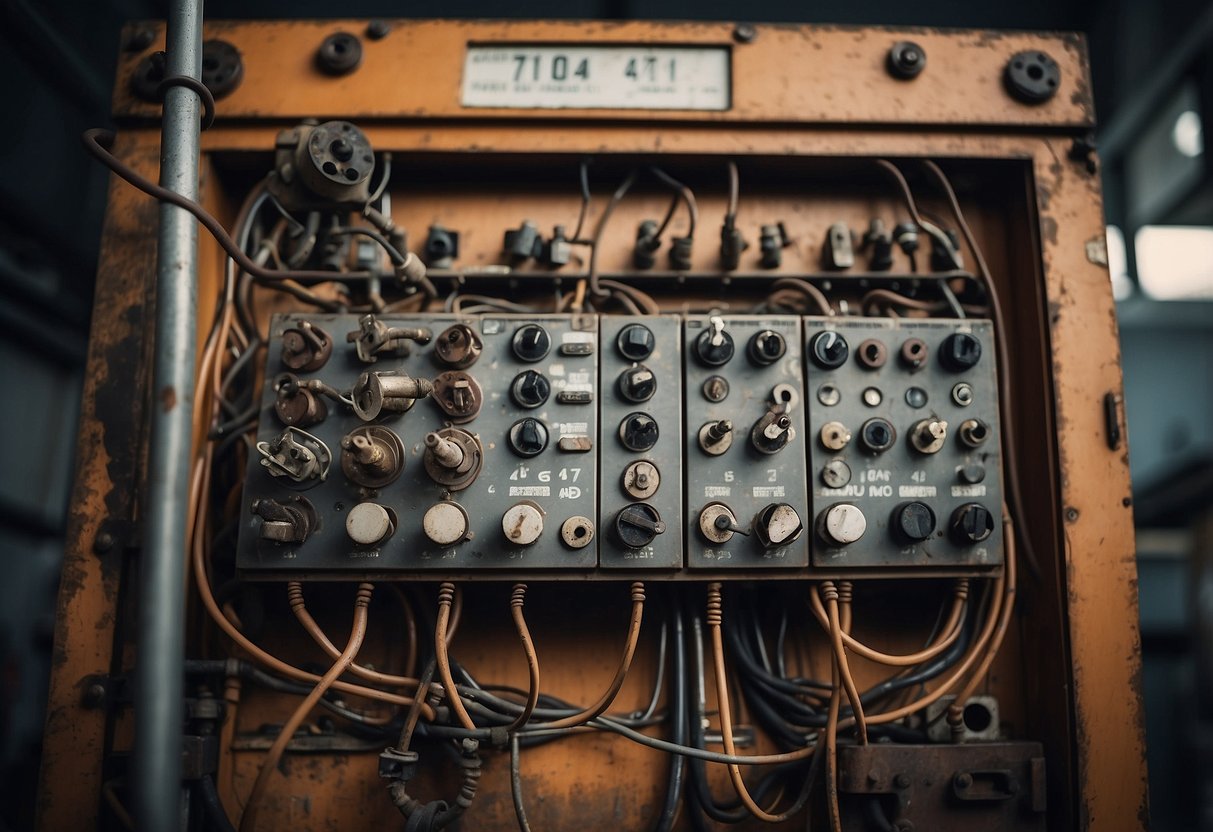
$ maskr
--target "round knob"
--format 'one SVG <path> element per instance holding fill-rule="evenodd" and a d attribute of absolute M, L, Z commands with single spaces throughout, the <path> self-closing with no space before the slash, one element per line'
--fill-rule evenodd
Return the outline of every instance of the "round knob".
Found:
<path fill-rule="evenodd" d="M 708 366 L 722 366 L 732 359 L 735 350 L 733 338 L 728 332 L 723 330 L 723 322 L 718 318 L 713 318 L 710 327 L 699 334 L 695 344 L 696 355 L 702 363 Z"/>
<path fill-rule="evenodd" d="M 450 501 L 442 501 L 431 506 L 424 514 L 422 523 L 424 533 L 429 540 L 440 546 L 449 546 L 460 542 L 468 537 L 469 527 L 469 518 L 462 506 Z"/>
<path fill-rule="evenodd" d="M 519 328 L 515 333 L 512 340 L 512 349 L 517 358 L 526 362 L 537 362 L 546 357 L 551 348 L 551 337 L 545 328 L 537 324 L 528 324 Z"/>
<path fill-rule="evenodd" d="M 632 361 L 641 361 L 647 359 L 653 352 L 655 348 L 655 337 L 651 330 L 643 324 L 629 324 L 620 331 L 616 342 L 619 353 L 626 359 Z"/>
<path fill-rule="evenodd" d="M 647 413 L 635 412 L 625 417 L 621 422 L 619 432 L 620 440 L 627 449 L 637 452 L 649 451 L 655 444 L 659 435 L 659 429 L 656 420 Z"/>
<path fill-rule="evenodd" d="M 618 380 L 618 389 L 621 396 L 628 401 L 635 403 L 640 403 L 648 400 L 654 395 L 657 388 L 657 380 L 655 374 L 643 364 L 623 371 Z"/>
<path fill-rule="evenodd" d="M 852 475 L 850 467 L 841 459 L 832 459 L 821 470 L 821 480 L 827 488 L 842 488 L 850 482 Z"/>
<path fill-rule="evenodd" d="M 974 336 L 968 333 L 954 333 L 945 338 L 940 348 L 940 362 L 945 368 L 954 372 L 962 372 L 973 368 L 979 362 L 982 352 L 981 342 Z"/>
<path fill-rule="evenodd" d="M 727 419 L 723 419 L 706 423 L 701 427 L 698 435 L 699 445 L 704 452 L 714 456 L 718 456 L 724 453 L 731 447 L 734 435 L 733 422 Z"/>
<path fill-rule="evenodd" d="M 770 329 L 757 332 L 749 341 L 747 351 L 750 358 L 754 363 L 760 366 L 768 366 L 777 361 L 785 355 L 787 347 L 785 337 L 781 334 Z"/>
<path fill-rule="evenodd" d="M 755 535 L 765 548 L 775 548 L 795 541 L 803 531 L 803 527 L 799 515 L 791 505 L 784 503 L 775 503 L 765 507 L 754 517 L 753 526 Z"/>
<path fill-rule="evenodd" d="M 621 510 L 616 516 L 614 526 L 616 537 L 625 546 L 636 549 L 649 545 L 657 535 L 663 533 L 666 527 L 657 510 L 647 503 L 634 503 Z"/>
<path fill-rule="evenodd" d="M 711 543 L 720 544 L 726 543 L 732 539 L 735 534 L 749 535 L 747 531 L 738 526 L 736 516 L 728 506 L 722 503 L 712 503 L 704 507 L 699 516 L 698 523 L 701 534 Z"/>
<path fill-rule="evenodd" d="M 809 349 L 811 358 L 818 367 L 829 370 L 838 368 L 846 362 L 849 355 L 849 347 L 844 337 L 833 331 L 827 330 L 818 333 L 810 340 Z"/>
<path fill-rule="evenodd" d="M 980 543 L 989 538 L 994 530 L 995 520 L 991 512 L 984 506 L 979 503 L 967 503 L 957 508 L 951 517 L 950 530 L 953 541 L 960 545 L 970 545 Z"/>
<path fill-rule="evenodd" d="M 533 544 L 541 536 L 543 529 L 543 513 L 534 503 L 524 502 L 511 506 L 502 516 L 502 527 L 505 537 L 512 543 L 525 546 Z"/>
<path fill-rule="evenodd" d="M 533 457 L 539 454 L 548 446 L 549 434 L 546 425 L 538 419 L 528 417 L 519 420 L 513 424 L 508 435 L 508 441 L 511 448 L 518 455 L 524 457 Z"/>
<path fill-rule="evenodd" d="M 896 433 L 892 424 L 886 419 L 878 417 L 867 420 L 860 428 L 860 443 L 868 452 L 876 454 L 882 453 L 892 447 L 896 438 Z"/>
<path fill-rule="evenodd" d="M 520 407 L 530 409 L 536 408 L 547 402 L 551 392 L 551 385 L 546 376 L 536 370 L 528 370 L 515 376 L 510 389 L 511 399 Z"/>
<path fill-rule="evenodd" d="M 345 525 L 348 536 L 355 543 L 362 546 L 375 546 L 391 536 L 395 530 L 392 516 L 386 508 L 376 503 L 364 502 L 354 506 L 347 515 Z"/>
<path fill-rule="evenodd" d="M 624 471 L 622 478 L 622 487 L 625 493 L 635 499 L 647 499 L 657 492 L 661 481 L 659 469 L 652 463 L 646 460 L 632 462 Z"/>
<path fill-rule="evenodd" d="M 986 467 L 981 463 L 968 463 L 957 469 L 958 479 L 963 483 L 971 485 L 981 483 L 986 475 Z"/>
<path fill-rule="evenodd" d="M 895 534 L 902 540 L 912 542 L 920 542 L 929 538 L 934 532 L 936 524 L 936 518 L 932 509 L 924 503 L 917 501 L 903 503 L 894 510 L 892 524 Z"/>
<path fill-rule="evenodd" d="M 859 540 L 866 531 L 866 519 L 862 511 L 855 505 L 846 503 L 838 503 L 824 510 L 818 520 L 818 533 L 826 542 L 839 546 L 843 546 Z"/>

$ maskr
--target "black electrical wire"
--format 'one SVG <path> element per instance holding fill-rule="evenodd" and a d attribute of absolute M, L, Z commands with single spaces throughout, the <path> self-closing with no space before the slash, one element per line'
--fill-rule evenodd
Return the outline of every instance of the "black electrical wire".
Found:
<path fill-rule="evenodd" d="M 661 169 L 656 167 L 649 167 L 650 172 L 661 181 L 679 194 L 687 209 L 689 220 L 689 228 L 686 236 L 693 239 L 698 219 L 698 207 L 693 193 L 690 188 Z"/>
<path fill-rule="evenodd" d="M 670 627 L 673 643 L 670 694 L 670 710 L 671 740 L 678 744 L 686 744 L 688 737 L 688 715 L 685 630 L 683 610 L 676 594 L 670 598 Z M 676 820 L 683 793 L 687 760 L 681 756 L 672 756 L 670 763 L 662 812 L 655 826 L 656 832 L 670 832 Z"/>
<path fill-rule="evenodd" d="M 207 828 L 213 832 L 236 832 L 235 828 L 228 817 L 219 797 L 213 777 L 209 774 L 204 774 L 198 782 L 198 789 L 208 823 Z"/>
<path fill-rule="evenodd" d="M 531 832 L 525 809 L 521 778 L 519 734 L 515 731 L 510 738 L 510 751 L 509 749 L 511 795 L 517 821 L 520 832 Z"/>

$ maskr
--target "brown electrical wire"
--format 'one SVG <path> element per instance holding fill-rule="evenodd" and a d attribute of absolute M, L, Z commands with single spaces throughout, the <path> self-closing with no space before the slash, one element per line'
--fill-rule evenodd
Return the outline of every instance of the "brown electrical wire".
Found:
<path fill-rule="evenodd" d="M 1026 517 L 1017 465 L 1016 440 L 1017 436 L 1011 407 L 1010 356 L 1006 335 L 1006 319 L 988 264 L 965 217 L 950 181 L 939 166 L 929 159 L 922 159 L 923 166 L 936 180 L 945 194 L 956 222 L 978 267 L 978 278 L 986 294 L 994 327 L 996 359 L 998 367 L 999 409 L 1001 420 L 1001 432 L 1010 505 L 1015 517 Z M 912 193 L 904 176 L 897 167 L 887 160 L 880 159 L 875 162 L 892 175 L 900 188 L 907 206 L 916 223 L 922 224 Z M 1025 532 L 1020 538 L 1029 570 L 1037 577 L 1041 574 L 1040 566 L 1030 539 Z"/>
<path fill-rule="evenodd" d="M 841 634 L 842 641 L 846 647 L 860 656 L 871 661 L 891 666 L 904 667 L 916 665 L 934 658 L 949 648 L 957 639 L 963 630 L 963 615 L 966 608 L 969 592 L 969 579 L 958 579 L 951 607 L 946 622 L 939 631 L 942 635 L 926 648 L 913 654 L 897 655 L 880 652 L 860 642 L 844 630 Z M 813 613 L 824 628 L 829 629 L 829 619 L 825 608 L 817 592 L 809 592 L 809 598 Z"/>
<path fill-rule="evenodd" d="M 455 592 L 454 583 L 442 582 L 438 598 L 438 610 L 435 628 L 435 653 L 437 669 L 448 701 L 453 712 L 462 726 L 470 731 L 476 731 L 476 726 L 467 711 L 457 690 L 449 660 L 448 649 L 449 639 L 448 628 L 451 616 L 451 607 Z"/>
<path fill-rule="evenodd" d="M 527 699 L 522 712 L 507 727 L 507 732 L 513 733 L 526 725 L 538 704 L 540 693 L 540 671 L 538 658 L 533 641 L 526 622 L 523 608 L 527 586 L 520 583 L 514 585 L 510 603 L 512 617 L 528 663 L 529 687 Z"/>
<path fill-rule="evenodd" d="M 772 295 L 789 290 L 809 298 L 817 307 L 821 315 L 832 317 L 835 313 L 828 299 L 822 291 L 807 281 L 794 278 L 780 278 L 771 285 Z"/>
<path fill-rule="evenodd" d="M 633 582 L 630 587 L 632 606 L 630 621 L 621 662 L 609 687 L 594 704 L 575 714 L 550 722 L 540 723 L 538 727 L 545 729 L 561 729 L 584 725 L 607 711 L 615 699 L 625 680 L 631 664 L 639 638 L 643 617 L 645 595 L 643 582 Z"/>
<path fill-rule="evenodd" d="M 722 740 L 726 755 L 737 755 L 733 731 L 728 678 L 724 652 L 722 630 L 722 595 L 720 582 L 709 583 L 705 622 L 709 628 L 713 657 L 713 664 Z M 740 766 L 730 762 L 727 766 L 730 779 L 738 796 L 749 812 L 762 821 L 779 824 L 792 816 L 793 809 L 777 814 L 762 809 L 751 796 L 741 773 Z M 793 759 L 802 759 L 813 754 L 814 747 L 810 746 L 804 750 L 808 753 L 790 752 L 796 755 Z M 781 798 L 777 794 L 776 802 Z"/>
<path fill-rule="evenodd" d="M 337 679 L 351 665 L 361 646 L 366 635 L 369 604 L 374 586 L 363 582 L 359 586 L 355 604 L 354 620 L 347 645 L 329 671 L 324 675 L 283 726 L 266 756 L 248 799 L 240 821 L 239 832 L 252 832 L 255 828 L 261 800 L 284 752 L 295 732 L 312 709 Z"/>
<path fill-rule="evenodd" d="M 831 580 L 820 584 L 819 590 L 825 598 L 829 624 L 828 628 L 839 676 L 851 707 L 860 745 L 868 744 L 867 724 L 859 691 L 850 669 L 842 636 L 844 615 L 846 625 L 845 629 L 850 629 L 851 619 L 851 582 L 841 582 L 836 586 Z"/>
<path fill-rule="evenodd" d="M 836 652 L 831 651 L 831 693 L 828 707 L 825 734 L 826 801 L 830 832 L 842 832 L 842 826 L 839 802 L 837 760 L 837 735 L 840 723 L 842 687 Z"/>
<path fill-rule="evenodd" d="M 1013 522 L 1010 513 L 1004 505 L 1003 532 L 1006 548 L 1006 584 L 1004 590 L 1003 603 L 996 628 L 988 650 L 968 681 L 958 692 L 954 701 L 948 710 L 947 719 L 954 735 L 959 735 L 963 725 L 963 711 L 965 705 L 982 679 L 986 676 L 1007 632 L 1012 614 L 1016 590 L 1015 539 Z"/>
<path fill-rule="evenodd" d="M 328 282 L 340 278 L 370 278 L 376 275 L 364 272 L 337 273 L 317 270 L 278 270 L 266 268 L 254 262 L 235 242 L 217 219 L 196 202 L 153 183 L 113 155 L 109 149 L 115 138 L 114 132 L 98 128 L 85 130 L 82 139 L 87 151 L 128 183 L 160 201 L 169 203 L 189 212 L 200 222 L 243 271 L 264 282 L 274 285 L 287 280 Z M 313 296 L 307 301 L 334 311 L 340 306 Z M 301 285 L 297 289 L 307 292 Z"/>

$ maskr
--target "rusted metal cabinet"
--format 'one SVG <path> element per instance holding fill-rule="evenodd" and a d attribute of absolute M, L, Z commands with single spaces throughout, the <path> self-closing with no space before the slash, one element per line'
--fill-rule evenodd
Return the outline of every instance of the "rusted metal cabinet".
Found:
<path fill-rule="evenodd" d="M 576 210 L 573 190 L 555 196 L 550 179 L 525 172 L 583 157 L 659 159 L 693 169 L 718 158 L 744 159 L 767 176 L 746 193 L 749 214 L 793 217 L 805 234 L 788 252 L 780 274 L 818 272 L 815 246 L 835 218 L 859 227 L 874 206 L 896 202 L 861 177 L 848 192 L 847 173 L 871 158 L 936 159 L 948 166 L 986 252 L 1007 317 L 1013 398 L 1002 403 L 1019 425 L 1019 471 L 1025 486 L 1024 522 L 1037 560 L 1020 583 L 1016 627 L 986 686 L 1001 697 L 1020 737 L 1041 742 L 1048 762 L 1049 829 L 1145 829 L 1147 821 L 1132 513 L 1115 314 L 1107 270 L 1097 160 L 1083 142 L 1095 120 L 1084 42 L 1074 35 L 733 24 L 392 22 L 382 37 L 367 37 L 367 21 L 210 23 L 206 36 L 233 44 L 243 59 L 242 83 L 219 101 L 217 124 L 203 135 L 203 202 L 227 220 L 268 160 L 278 131 L 306 118 L 345 118 L 360 124 L 378 148 L 395 154 L 396 219 L 416 236 L 440 219 L 485 231 L 465 241 L 465 263 L 493 264 L 500 232 L 525 216 L 544 221 Z M 106 804 L 132 729 L 120 679 L 132 660 L 130 584 L 138 562 L 140 498 L 148 409 L 172 405 L 148 387 L 156 206 L 122 182 L 112 181 L 78 443 L 79 459 L 60 596 L 40 798 L 40 829 L 107 828 L 115 822 Z M 725 48 L 732 77 L 728 107 L 720 110 L 473 108 L 460 104 L 465 51 L 469 43 L 707 45 Z M 569 818 L 609 818 L 616 828 L 641 828 L 656 809 L 665 763 L 661 756 L 605 737 L 585 737 L 537 750 L 527 760 L 527 789 L 542 798 L 531 810 L 539 828 L 569 828 Z M 263 828 L 360 828 L 396 822 L 375 776 L 375 755 L 348 751 L 293 757 L 263 817 Z M 602 620 L 623 620 L 623 589 L 578 586 L 539 615 L 549 684 L 570 700 L 589 699 L 607 672 L 617 637 L 598 627 L 580 635 L 596 648 L 587 660 L 578 641 L 554 634 L 579 602 L 600 605 Z M 151 23 L 148 48 L 121 54 L 114 104 L 120 131 L 114 153 L 154 180 L 158 155 L 157 107 L 132 93 L 132 79 L 143 59 L 163 43 L 163 28 Z M 245 734 L 274 719 L 276 699 L 251 697 L 241 706 L 237 746 L 223 748 L 221 794 L 235 808 L 255 777 L 260 751 Z M 504 602 L 495 614 L 468 621 L 460 643 L 463 660 L 508 683 L 526 678 L 502 635 Z M 1012 54 L 1046 52 L 1060 68 L 1055 96 L 1027 105 L 1008 94 L 1003 73 Z M 489 766 L 473 828 L 514 828 L 508 781 L 502 766 Z M 358 34 L 363 55 L 357 70 L 337 76 L 321 72 L 314 57 L 324 37 L 340 31 Z M 634 221 L 665 203 L 644 198 L 607 236 L 605 269 L 626 272 Z M 925 70 L 911 81 L 893 77 L 886 65 L 889 48 L 902 39 L 917 42 L 928 56 Z M 221 251 L 202 240 L 200 320 L 209 320 L 222 270 Z M 720 293 L 720 274 L 685 285 L 687 298 Z M 828 194 L 798 189 L 822 171 L 835 171 Z M 215 640 L 194 612 L 190 632 L 193 647 Z M 708 246 L 700 246 L 695 269 L 710 276 L 717 270 Z M 643 699 L 640 683 L 626 687 L 620 704 Z"/>

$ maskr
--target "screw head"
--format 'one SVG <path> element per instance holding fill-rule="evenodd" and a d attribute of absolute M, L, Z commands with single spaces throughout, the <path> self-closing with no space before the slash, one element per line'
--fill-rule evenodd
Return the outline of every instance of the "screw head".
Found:
<path fill-rule="evenodd" d="M 369 21 L 366 31 L 366 38 L 373 40 L 380 40 L 385 37 L 390 33 L 391 27 L 387 21 L 379 19 Z"/>
<path fill-rule="evenodd" d="M 901 41 L 893 45 L 888 53 L 887 68 L 893 77 L 903 80 L 910 80 L 918 76 L 926 66 L 926 54 L 924 49 L 917 43 L 910 41 Z"/>
<path fill-rule="evenodd" d="M 756 27 L 752 24 L 746 23 L 740 23 L 735 26 L 733 33 L 734 40 L 739 43 L 751 43 L 756 39 L 757 35 Z"/>

